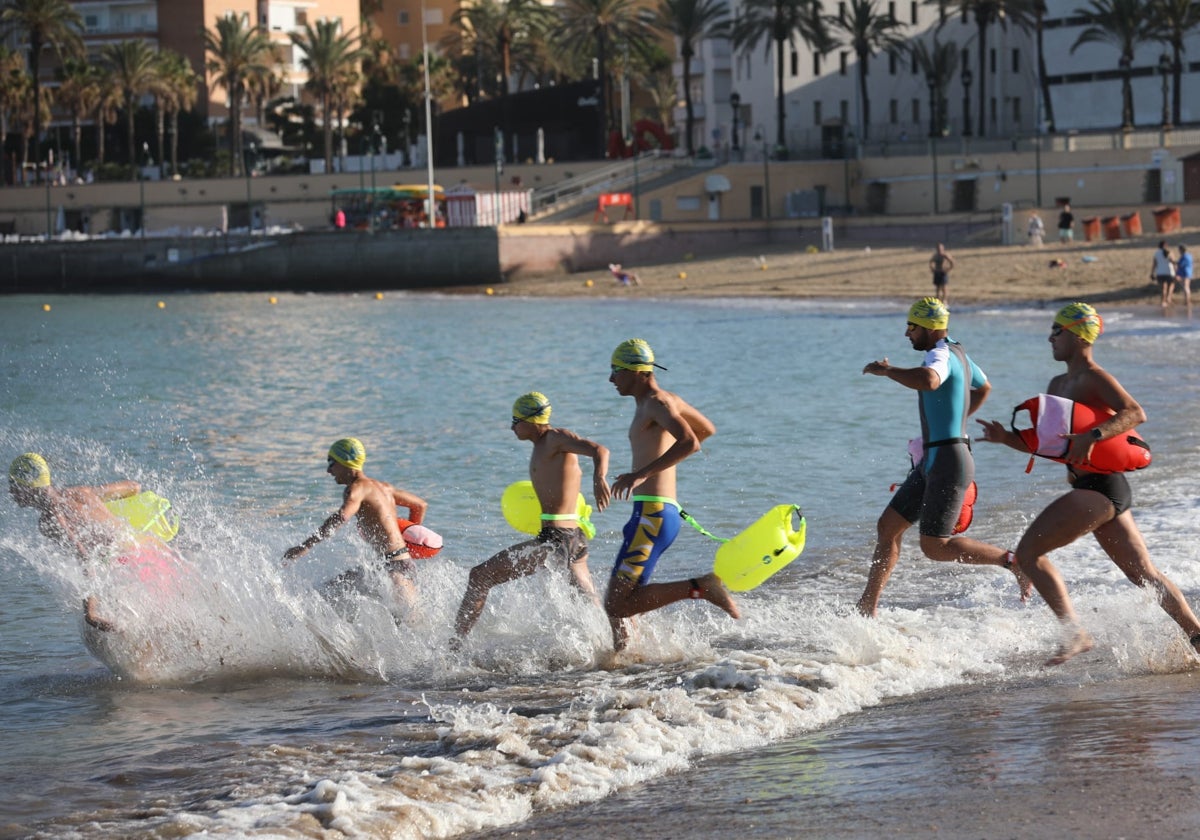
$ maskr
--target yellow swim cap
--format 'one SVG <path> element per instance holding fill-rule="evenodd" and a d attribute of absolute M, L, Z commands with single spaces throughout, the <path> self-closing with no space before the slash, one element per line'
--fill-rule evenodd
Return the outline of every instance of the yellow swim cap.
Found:
<path fill-rule="evenodd" d="M 925 297 L 914 303 L 910 308 L 907 321 L 925 328 L 936 330 L 948 329 L 949 310 L 941 300 L 935 297 Z"/>
<path fill-rule="evenodd" d="M 1063 307 L 1055 317 L 1055 323 L 1063 327 L 1091 345 L 1103 332 L 1103 319 L 1091 305 L 1081 302 L 1073 302 Z"/>
<path fill-rule="evenodd" d="M 337 441 L 331 446 L 328 452 L 328 457 L 348 468 L 356 470 L 361 470 L 365 464 L 366 456 L 365 448 L 361 441 L 355 438 L 345 438 Z"/>
<path fill-rule="evenodd" d="M 51 482 L 48 464 L 41 455 L 34 453 L 25 453 L 16 458 L 12 463 L 9 472 L 9 481 L 17 485 L 29 488 L 39 488 L 48 487 Z"/>
<path fill-rule="evenodd" d="M 666 370 L 666 368 L 655 363 L 655 355 L 646 340 L 634 338 L 624 341 L 612 352 L 611 365 L 616 368 L 638 372 L 651 371 L 655 368 Z"/>
<path fill-rule="evenodd" d="M 521 396 L 513 403 L 512 416 L 514 423 L 524 421 L 536 424 L 549 424 L 552 408 L 550 402 L 546 396 L 539 392 L 530 392 Z"/>

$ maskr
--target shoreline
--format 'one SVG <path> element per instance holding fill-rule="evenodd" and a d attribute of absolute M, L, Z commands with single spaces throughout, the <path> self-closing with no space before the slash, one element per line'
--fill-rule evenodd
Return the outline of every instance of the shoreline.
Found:
<path fill-rule="evenodd" d="M 639 275 L 640 285 L 621 286 L 606 268 L 515 278 L 504 283 L 456 287 L 449 293 L 539 297 L 649 298 L 664 297 L 765 297 L 806 299 L 905 300 L 934 294 L 928 262 L 936 242 L 918 247 L 873 246 L 856 242 L 830 252 L 815 252 L 790 246 L 748 247 L 724 256 L 624 268 Z M 949 304 L 1025 303 L 1036 305 L 1081 300 L 1096 303 L 1116 301 L 1159 307 L 1159 288 L 1150 279 L 1151 258 L 1159 240 L 1165 239 L 1174 254 L 1178 245 L 1200 237 L 1196 228 L 1165 235 L 1151 235 L 1127 240 L 1026 245 L 985 245 L 948 247 L 955 264 L 948 285 Z M 1182 291 L 1177 291 L 1178 307 L 1182 309 Z"/>

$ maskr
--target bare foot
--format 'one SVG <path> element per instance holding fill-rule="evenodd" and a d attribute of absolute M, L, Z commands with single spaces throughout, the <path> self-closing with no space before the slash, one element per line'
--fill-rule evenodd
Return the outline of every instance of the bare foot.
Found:
<path fill-rule="evenodd" d="M 1044 663 L 1045 667 L 1060 665 L 1076 656 L 1092 649 L 1094 645 L 1092 637 L 1080 627 L 1076 626 L 1070 632 L 1070 637 L 1061 645 L 1057 654 L 1049 659 Z"/>
<path fill-rule="evenodd" d="M 702 597 L 723 610 L 736 620 L 741 618 L 740 610 L 720 579 L 715 573 L 710 573 L 698 580 Z"/>
<path fill-rule="evenodd" d="M 859 613 L 865 617 L 870 618 L 877 618 L 877 610 L 875 606 L 868 604 L 865 597 L 857 601 L 856 608 Z"/>

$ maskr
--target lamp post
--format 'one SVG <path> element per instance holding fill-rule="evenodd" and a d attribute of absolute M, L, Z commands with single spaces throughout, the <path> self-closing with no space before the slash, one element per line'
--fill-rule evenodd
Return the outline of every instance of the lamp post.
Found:
<path fill-rule="evenodd" d="M 968 65 L 964 62 L 960 77 L 964 92 L 963 105 L 963 113 L 964 111 L 962 136 L 967 137 L 972 136 L 972 131 L 970 107 L 970 90 L 973 80 L 973 75 Z"/>
<path fill-rule="evenodd" d="M 932 184 L 933 212 L 936 216 L 939 212 L 937 153 L 938 120 L 938 106 L 939 80 L 933 73 L 926 75 L 926 80 L 929 91 L 930 119 L 930 128 L 929 132 L 932 166 Z"/>
<path fill-rule="evenodd" d="M 134 165 L 138 168 L 139 194 L 139 217 L 140 237 L 144 242 L 146 229 L 145 197 L 144 186 L 145 179 L 143 170 L 135 160 Z M 142 142 L 143 162 L 149 161 L 149 146 L 148 142 Z"/>
<path fill-rule="evenodd" d="M 850 150 L 856 139 L 852 130 L 846 134 L 844 142 L 844 159 L 843 163 L 844 187 L 844 202 L 846 215 L 849 215 L 852 211 L 852 206 L 850 198 L 850 185 L 849 168 Z"/>
<path fill-rule="evenodd" d="M 770 189 L 769 188 L 769 156 L 768 152 L 766 134 L 761 125 L 757 127 L 754 137 L 755 143 L 761 143 L 763 162 L 764 190 L 764 211 L 765 219 L 769 222 L 771 218 Z"/>
<path fill-rule="evenodd" d="M 424 74 L 425 115 L 427 138 L 427 227 L 433 229 L 436 225 L 436 202 L 434 192 L 434 174 L 432 124 L 432 102 L 429 65 L 430 61 L 426 24 L 431 10 L 422 6 L 422 39 Z M 438 23 L 440 22 L 441 10 L 437 10 Z"/>
<path fill-rule="evenodd" d="M 405 108 L 402 119 L 404 128 L 404 142 L 403 151 L 406 163 L 411 163 L 410 127 L 411 121 L 411 109 Z"/>
<path fill-rule="evenodd" d="M 1158 69 L 1162 77 L 1162 130 L 1166 131 L 1172 129 L 1168 95 L 1169 91 L 1169 75 L 1173 69 L 1171 57 L 1165 52 L 1160 55 L 1158 63 Z"/>
<path fill-rule="evenodd" d="M 735 91 L 730 94 L 730 104 L 732 112 L 731 147 L 731 154 L 733 158 L 737 158 L 739 151 L 738 123 L 740 103 L 740 95 Z"/>
<path fill-rule="evenodd" d="M 252 159 L 256 159 L 256 143 L 252 139 L 247 145 L 244 163 L 246 186 L 247 222 L 248 232 L 252 234 L 254 229 L 253 221 L 251 183 L 252 171 Z"/>

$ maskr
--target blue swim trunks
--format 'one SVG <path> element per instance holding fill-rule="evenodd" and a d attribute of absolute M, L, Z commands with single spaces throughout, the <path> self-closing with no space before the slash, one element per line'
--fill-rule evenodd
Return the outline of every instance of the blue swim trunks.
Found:
<path fill-rule="evenodd" d="M 674 500 L 655 496 L 633 496 L 634 505 L 631 517 L 624 528 L 624 539 L 611 575 L 643 585 L 647 583 L 661 555 L 673 542 L 678 534 L 682 521 L 679 505 Z"/>

